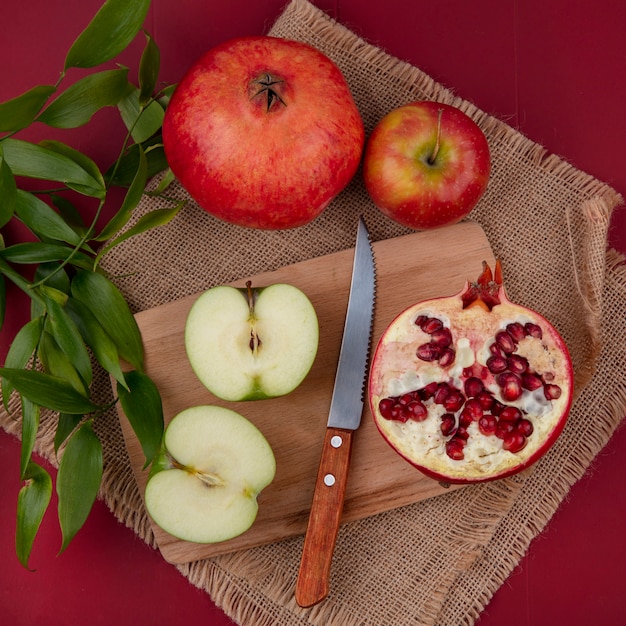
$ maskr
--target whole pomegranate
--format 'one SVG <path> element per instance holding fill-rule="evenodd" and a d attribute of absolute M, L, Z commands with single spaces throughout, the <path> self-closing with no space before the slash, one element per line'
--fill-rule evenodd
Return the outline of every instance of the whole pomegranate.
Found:
<path fill-rule="evenodd" d="M 363 122 L 345 78 L 335 63 L 318 50 L 304 43 L 266 36 L 231 39 L 208 51 L 188 71 L 178 85 L 167 108 L 163 124 L 163 141 L 168 163 L 182 185 L 203 209 L 215 217 L 240 226 L 265 229 L 281 229 L 302 226 L 317 217 L 355 175 L 365 142 Z"/>
<path fill-rule="evenodd" d="M 516 473 L 529 466 L 547 451 L 563 429 L 571 405 L 573 390 L 573 371 L 568 350 L 555 328 L 542 315 L 508 300 L 503 286 L 501 266 L 497 261 L 494 272 L 486 263 L 476 282 L 469 283 L 455 296 L 427 300 L 409 307 L 395 319 L 381 336 L 373 356 L 369 385 L 369 397 L 372 414 L 380 433 L 399 454 L 426 474 L 443 482 L 464 483 L 492 480 Z"/>

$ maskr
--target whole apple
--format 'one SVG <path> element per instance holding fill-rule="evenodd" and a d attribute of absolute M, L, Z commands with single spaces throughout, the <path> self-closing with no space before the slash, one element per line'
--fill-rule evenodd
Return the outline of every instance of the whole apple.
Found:
<path fill-rule="evenodd" d="M 163 124 L 164 149 L 171 169 L 195 201 L 211 215 L 236 225 L 265 229 L 293 228 L 312 222 L 352 179 L 360 162 L 364 144 L 363 122 L 344 77 L 336 64 L 318 50 L 304 43 L 266 36 L 231 39 L 209 51 L 194 64 L 179 83 L 168 106 Z"/>
<path fill-rule="evenodd" d="M 365 186 L 374 204 L 386 215 L 400 224 L 418 230 L 422 230 L 454 224 L 468 215 L 485 192 L 490 174 L 490 155 L 488 143 L 482 130 L 471 118 L 456 107 L 431 101 L 418 101 L 396 108 L 381 119 L 370 136 L 365 149 L 363 172 Z"/>

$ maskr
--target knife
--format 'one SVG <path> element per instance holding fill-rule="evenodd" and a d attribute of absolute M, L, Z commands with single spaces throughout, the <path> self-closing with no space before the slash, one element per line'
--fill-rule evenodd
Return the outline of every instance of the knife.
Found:
<path fill-rule="evenodd" d="M 328 420 L 296 585 L 295 598 L 300 607 L 310 607 L 324 599 L 328 595 L 331 564 L 343 508 L 354 431 L 359 427 L 363 410 L 365 386 L 374 310 L 375 288 L 375 264 L 366 224 L 361 216 L 358 224 L 350 290 L 342 340 Z"/>

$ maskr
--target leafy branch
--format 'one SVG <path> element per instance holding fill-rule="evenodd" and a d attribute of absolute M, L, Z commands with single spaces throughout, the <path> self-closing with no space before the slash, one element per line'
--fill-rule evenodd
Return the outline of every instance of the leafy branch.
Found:
<path fill-rule="evenodd" d="M 111 406 L 101 406 L 93 398 L 94 367 L 102 367 L 116 382 L 117 397 L 142 446 L 148 466 L 157 451 L 163 432 L 163 416 L 159 391 L 144 371 L 142 340 L 138 326 L 122 293 L 99 265 L 104 255 L 121 242 L 172 220 L 184 204 L 172 202 L 169 208 L 153 210 L 125 229 L 144 194 L 148 179 L 165 170 L 162 184 L 152 194 L 162 195 L 172 178 L 168 170 L 160 135 L 164 112 L 172 87 L 158 91 L 160 56 L 158 46 L 147 32 L 135 84 L 129 78 L 129 68 L 104 69 L 100 66 L 116 58 L 140 34 L 151 0 L 107 0 L 69 49 L 60 77 L 54 85 L 39 85 L 0 105 L 0 230 L 14 220 L 25 226 L 33 239 L 6 246 L 0 231 L 0 327 L 7 308 L 6 286 L 8 280 L 28 295 L 31 302 L 31 319 L 17 332 L 0 373 L 2 401 L 7 412 L 12 394 L 19 395 L 22 434 L 20 474 L 23 483 L 17 502 L 16 552 L 21 563 L 27 568 L 32 547 L 51 498 L 53 482 L 48 472 L 31 459 L 43 409 L 56 413 L 55 450 L 60 458 L 56 484 L 63 551 L 86 521 L 101 485 L 103 467 L 102 446 L 93 424 Z M 37 122 L 58 130 L 82 127 L 103 107 L 117 107 L 126 132 L 117 160 L 103 172 L 89 156 L 56 139 L 34 143 L 19 138 L 19 133 Z M 122 204 L 102 228 L 97 226 L 114 187 L 125 189 Z M 92 72 L 64 88 L 72 68 L 88 68 Z M 79 206 L 89 200 L 92 214 L 86 221 Z M 51 184 L 48 189 L 32 189 L 34 180 Z"/>

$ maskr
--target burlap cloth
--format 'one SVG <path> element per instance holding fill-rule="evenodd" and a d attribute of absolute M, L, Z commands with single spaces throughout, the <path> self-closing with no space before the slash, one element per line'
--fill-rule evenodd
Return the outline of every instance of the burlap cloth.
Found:
<path fill-rule="evenodd" d="M 469 218 L 481 224 L 496 256 L 502 259 L 509 296 L 545 314 L 558 327 L 572 353 L 578 393 L 567 426 L 554 447 L 532 470 L 514 478 L 466 488 L 343 526 L 338 537 L 329 599 L 308 611 L 297 608 L 293 594 L 303 537 L 177 567 L 192 584 L 203 589 L 237 622 L 250 625 L 357 624 L 376 626 L 407 624 L 471 624 L 525 553 L 532 539 L 543 529 L 570 489 L 604 446 L 626 412 L 626 270 L 619 255 L 605 246 L 611 212 L 622 200 L 610 187 L 579 171 L 433 81 L 422 72 L 367 43 L 304 0 L 293 0 L 275 23 L 269 34 L 305 41 L 325 52 L 341 67 L 351 87 L 368 132 L 388 110 L 415 99 L 434 99 L 457 105 L 476 120 L 484 130 L 492 149 L 493 169 L 488 191 Z M 375 241 L 409 232 L 382 216 L 369 201 L 358 173 L 350 187 L 313 224 L 292 231 L 265 232 L 242 229 L 220 223 L 191 203 L 171 224 L 119 247 L 107 257 L 105 264 L 137 312 L 219 284 L 353 246 L 356 215 L 364 214 Z M 105 472 L 101 495 L 115 515 L 150 545 L 156 545 L 128 460 L 117 414 L 112 410 L 97 426 L 105 447 Z M 47 418 L 36 450 L 55 463 L 52 443 L 54 420 Z M 19 423 L 2 412 L 0 420 L 5 429 L 18 435 Z M 96 388 L 103 399 L 112 397 L 107 378 L 102 374 Z M 159 207 L 158 201 L 146 199 L 137 214 Z M 185 198 L 185 193 L 175 186 L 173 193 Z"/>

